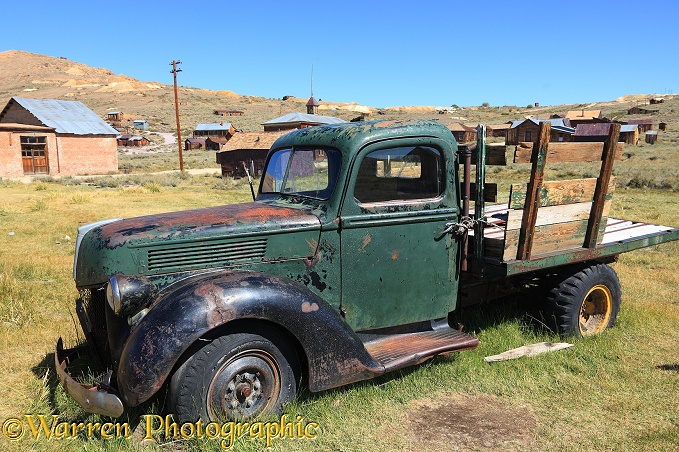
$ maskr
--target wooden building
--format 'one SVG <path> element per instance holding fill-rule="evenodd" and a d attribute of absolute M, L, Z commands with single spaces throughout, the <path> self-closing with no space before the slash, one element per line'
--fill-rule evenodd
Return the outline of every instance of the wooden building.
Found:
<path fill-rule="evenodd" d="M 646 132 L 645 133 L 645 142 L 649 144 L 655 144 L 657 140 L 658 136 L 658 131 L 656 130 L 650 130 Z"/>
<path fill-rule="evenodd" d="M 235 129 L 231 123 L 219 122 L 221 123 L 203 124 L 198 124 L 195 129 L 193 133 L 193 138 L 200 137 L 222 137 L 228 139 L 232 137 L 236 133 Z"/>
<path fill-rule="evenodd" d="M 211 150 L 218 151 L 222 150 L 229 140 L 229 138 L 222 136 L 209 136 L 205 141 L 205 150 Z"/>
<path fill-rule="evenodd" d="M 517 145 L 521 142 L 537 142 L 539 135 L 539 124 L 542 122 L 551 122 L 550 142 L 567 142 L 572 141 L 573 134 L 575 133 L 575 128 L 571 127 L 567 118 L 542 119 L 538 120 L 533 118 L 526 118 L 528 119 L 515 121 L 508 130 L 506 142 L 507 145 Z"/>
<path fill-rule="evenodd" d="M 658 126 L 658 130 L 666 131 L 667 129 L 667 123 L 663 122 L 660 122 Z"/>
<path fill-rule="evenodd" d="M 184 143 L 184 149 L 187 150 L 199 150 L 205 148 L 205 141 L 204 139 L 196 138 L 187 138 Z"/>
<path fill-rule="evenodd" d="M 124 112 L 113 111 L 107 113 L 107 119 L 110 125 L 111 125 L 115 128 L 121 128 L 122 126 L 122 122 L 124 118 Z"/>
<path fill-rule="evenodd" d="M 120 134 L 116 137 L 117 145 L 118 146 L 127 146 L 127 144 L 128 140 L 133 136 L 130 134 Z"/>
<path fill-rule="evenodd" d="M 45 99 L 32 99 L 13 97 L 0 113 L 0 177 L 12 178 L 38 174 L 51 175 L 104 174 L 118 171 L 118 158 L 116 140 L 118 132 L 81 102 Z"/>
<path fill-rule="evenodd" d="M 509 130 L 511 128 L 512 122 L 510 122 L 503 124 L 487 124 L 487 135 L 493 137 L 499 137 L 506 138 Z"/>
<path fill-rule="evenodd" d="M 580 124 L 575 128 L 575 132 L 573 136 L 573 141 L 582 142 L 605 142 L 610 132 L 611 123 L 598 123 L 594 124 Z M 627 144 L 636 145 L 638 144 L 639 134 L 637 127 L 633 125 L 621 125 L 619 141 Z"/>
<path fill-rule="evenodd" d="M 649 101 L 651 105 L 664 103 L 665 98 L 651 98 Z"/>
<path fill-rule="evenodd" d="M 262 174 L 267 154 L 271 146 L 275 140 L 287 132 L 283 131 L 277 131 L 275 132 L 239 132 L 234 135 L 224 147 L 221 151 L 216 153 L 216 162 L 221 165 L 222 173 L 222 177 L 229 177 L 240 178 L 246 176 L 244 165 L 248 168 L 251 176 L 258 177 Z"/>
<path fill-rule="evenodd" d="M 631 119 L 627 121 L 627 124 L 632 124 L 637 125 L 640 133 L 646 132 L 650 130 L 653 130 L 653 119 L 645 118 L 641 118 L 643 119 Z"/>
<path fill-rule="evenodd" d="M 127 140 L 127 144 L 124 146 L 132 146 L 136 147 L 147 146 L 151 143 L 149 139 L 145 137 L 141 136 L 132 136 Z"/>
<path fill-rule="evenodd" d="M 599 123 L 610 122 L 601 116 L 601 110 L 576 110 L 568 111 L 564 119 L 568 119 L 570 127 L 575 127 L 579 124 L 586 123 Z"/>
<path fill-rule="evenodd" d="M 216 115 L 223 116 L 242 116 L 245 114 L 244 111 L 240 110 L 214 110 L 214 114 Z"/>
<path fill-rule="evenodd" d="M 477 140 L 477 131 L 475 127 L 468 126 L 461 123 L 457 122 L 451 124 L 447 126 L 451 131 L 453 135 L 458 143 L 463 143 L 475 141 Z"/>
<path fill-rule="evenodd" d="M 109 112 L 107 113 L 107 117 L 108 121 L 115 122 L 119 122 L 123 120 L 124 118 L 124 114 L 123 112 L 113 111 L 114 112 Z"/>
<path fill-rule="evenodd" d="M 293 112 L 271 120 L 261 123 L 264 127 L 264 131 L 276 131 L 300 129 L 320 125 L 328 125 L 348 122 L 341 119 L 330 116 L 325 116 L 310 114 L 306 114 Z"/>
<path fill-rule="evenodd" d="M 655 114 L 659 112 L 659 110 L 657 109 L 649 109 L 641 107 L 636 106 L 631 108 L 626 112 L 630 115 L 636 115 L 643 114 L 641 115 L 650 114 Z"/>

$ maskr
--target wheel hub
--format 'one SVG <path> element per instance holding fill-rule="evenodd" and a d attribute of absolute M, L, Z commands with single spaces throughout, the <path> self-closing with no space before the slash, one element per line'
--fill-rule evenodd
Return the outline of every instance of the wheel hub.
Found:
<path fill-rule="evenodd" d="M 612 308 L 612 296 L 609 288 L 604 285 L 596 285 L 589 290 L 582 303 L 579 315 L 579 326 L 582 336 L 600 333 L 607 327 L 610 319 Z"/>
<path fill-rule="evenodd" d="M 236 409 L 240 406 L 244 406 L 248 408 L 252 407 L 257 401 L 263 397 L 262 386 L 257 374 L 245 373 L 238 374 L 228 383 L 224 398 L 226 406 L 230 406 L 232 409 Z"/>
<path fill-rule="evenodd" d="M 260 351 L 251 351 L 236 356 L 221 366 L 211 384 L 208 394 L 208 408 L 211 418 L 218 418 L 225 415 L 230 419 L 239 418 L 252 418 L 267 410 L 270 404 L 275 400 L 280 388 L 280 375 L 278 369 L 273 360 L 268 354 Z"/>

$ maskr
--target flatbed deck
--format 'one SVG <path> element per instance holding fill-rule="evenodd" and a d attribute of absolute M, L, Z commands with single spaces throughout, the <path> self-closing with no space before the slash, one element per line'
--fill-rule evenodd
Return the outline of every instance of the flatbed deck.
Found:
<path fill-rule="evenodd" d="M 502 221 L 499 214 L 494 220 L 490 220 L 485 235 L 484 244 L 496 243 L 485 248 L 491 253 L 484 258 L 484 272 L 495 275 L 511 275 L 533 271 L 544 268 L 618 255 L 618 254 L 654 245 L 679 239 L 679 228 L 665 226 L 614 218 L 608 218 L 601 243 L 593 248 L 577 248 L 560 250 L 535 256 L 527 260 L 520 260 L 516 259 L 504 260 L 497 253 L 493 255 L 491 250 L 499 250 L 505 248 L 502 243 L 504 231 L 501 225 Z M 498 208 L 495 213 L 502 212 Z"/>

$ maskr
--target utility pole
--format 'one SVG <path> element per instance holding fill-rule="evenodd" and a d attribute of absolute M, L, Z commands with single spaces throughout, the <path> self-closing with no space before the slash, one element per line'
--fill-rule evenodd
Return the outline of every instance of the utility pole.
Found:
<path fill-rule="evenodd" d="M 177 73 L 182 71 L 181 69 L 177 69 L 177 65 L 182 63 L 179 61 L 173 60 L 171 64 L 173 68 L 171 72 L 174 77 L 174 89 L 175 109 L 176 115 L 177 135 L 179 155 L 180 171 L 183 172 L 184 170 L 184 166 L 182 150 L 182 145 L 180 125 L 179 110 L 178 96 L 177 83 Z"/>

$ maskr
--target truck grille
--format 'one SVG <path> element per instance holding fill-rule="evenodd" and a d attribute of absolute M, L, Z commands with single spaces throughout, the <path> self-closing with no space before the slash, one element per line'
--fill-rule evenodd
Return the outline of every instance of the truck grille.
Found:
<path fill-rule="evenodd" d="M 99 352 L 101 357 L 104 361 L 108 360 L 110 356 L 110 352 L 108 344 L 107 326 L 106 319 L 106 295 L 105 286 L 98 289 L 80 289 L 80 297 L 83 303 L 92 331 L 92 336 L 94 340 L 95 346 Z"/>
<path fill-rule="evenodd" d="M 211 243 L 189 244 L 168 248 L 149 249 L 147 257 L 147 267 L 150 272 L 167 271 L 203 267 L 221 266 L 239 263 L 261 260 L 265 255 L 267 243 L 267 239 L 257 239 L 235 243 Z"/>

